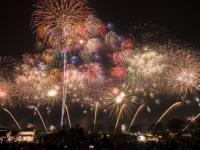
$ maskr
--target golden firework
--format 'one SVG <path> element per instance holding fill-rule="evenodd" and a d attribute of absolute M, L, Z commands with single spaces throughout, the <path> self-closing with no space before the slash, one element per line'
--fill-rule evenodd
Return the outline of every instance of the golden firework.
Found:
<path fill-rule="evenodd" d="M 36 6 L 36 9 L 33 14 L 33 26 L 36 32 L 41 39 L 47 44 L 55 48 L 59 49 L 64 47 L 66 39 L 70 37 L 75 37 L 80 34 L 75 32 L 79 25 L 84 23 L 84 21 L 91 12 L 91 9 L 87 6 L 87 2 L 84 0 L 39 0 L 39 1 Z"/>

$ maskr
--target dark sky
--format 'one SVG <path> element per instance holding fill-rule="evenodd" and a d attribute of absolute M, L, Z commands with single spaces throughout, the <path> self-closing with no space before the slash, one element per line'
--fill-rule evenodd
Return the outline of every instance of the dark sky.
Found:
<path fill-rule="evenodd" d="M 147 2 L 139 0 L 89 0 L 92 7 L 94 7 L 97 15 L 106 22 L 110 21 L 114 23 L 118 31 L 126 33 L 130 30 L 131 24 L 138 22 L 142 22 L 147 20 L 159 25 L 164 25 L 171 31 L 178 35 L 178 37 L 182 39 L 195 45 L 199 46 L 200 40 L 200 5 L 197 3 L 193 3 L 188 0 L 188 2 L 180 1 L 175 1 L 171 2 L 167 0 L 168 1 L 151 1 L 153 0 Z M 30 20 L 32 13 L 33 9 L 33 5 L 36 0 L 2 0 L 0 6 L 1 15 L 0 32 L 1 33 L 0 40 L 0 55 L 18 55 L 28 51 L 34 49 L 34 45 L 35 39 L 33 35 L 33 31 L 31 29 Z"/>

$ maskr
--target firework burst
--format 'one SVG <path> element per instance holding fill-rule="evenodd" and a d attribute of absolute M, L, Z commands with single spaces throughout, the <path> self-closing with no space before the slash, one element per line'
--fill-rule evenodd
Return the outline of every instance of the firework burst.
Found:
<path fill-rule="evenodd" d="M 52 104 L 56 102 L 57 98 L 55 98 L 56 95 L 56 97 L 60 94 L 58 93 L 59 89 L 59 83 L 53 78 L 51 78 L 51 74 L 47 74 L 47 70 L 46 70 L 42 67 L 34 67 L 27 64 L 21 64 L 16 67 L 16 72 L 18 72 L 18 74 L 16 76 L 15 83 L 16 95 L 18 96 L 20 103 L 23 103 L 31 105 L 32 104 Z"/>
<path fill-rule="evenodd" d="M 127 68 L 129 75 L 131 78 L 140 79 L 151 79 L 153 76 L 161 74 L 164 69 L 165 65 L 162 63 L 162 59 L 165 57 L 163 55 L 158 53 L 159 52 L 148 50 L 150 51 L 136 52 L 134 50 L 130 57 L 125 60 L 126 65 L 127 63 Z"/>
<path fill-rule="evenodd" d="M 168 87 L 170 90 L 172 92 L 184 97 L 188 96 L 188 94 L 190 94 L 194 93 L 199 90 L 200 80 L 200 76 L 199 59 L 199 55 L 190 51 L 191 52 L 182 50 L 183 51 L 173 51 L 168 53 L 166 59 L 167 57 L 167 66 L 165 76 L 167 81 Z"/>
<path fill-rule="evenodd" d="M 75 37 L 75 36 L 80 33 L 74 33 L 78 27 L 78 25 L 82 24 L 91 12 L 91 9 L 87 6 L 87 2 L 84 0 L 41 0 L 36 4 L 36 9 L 33 14 L 33 25 L 36 32 L 40 38 L 44 40 L 44 42 L 51 46 L 55 48 L 63 48 L 63 44 L 66 44 L 66 40 L 70 37 Z"/>
<path fill-rule="evenodd" d="M 84 26 L 87 36 L 88 37 L 92 38 L 93 37 L 104 36 L 107 31 L 106 26 L 104 23 L 93 15 L 89 15 L 86 19 L 84 25 Z M 85 37 L 85 35 L 82 36 Z"/>
<path fill-rule="evenodd" d="M 122 115 L 121 115 L 123 119 L 125 117 L 126 119 L 129 118 L 130 114 L 134 113 L 133 112 L 136 108 L 138 104 L 138 102 L 135 95 L 134 96 L 134 91 L 130 85 L 130 84 L 123 83 L 121 86 L 121 88 L 115 87 L 113 87 L 111 91 L 109 91 L 105 99 L 106 99 L 107 102 L 106 107 L 109 111 L 109 115 L 113 118 L 116 118 L 119 113 L 120 110 L 123 105 L 125 105 L 126 106 L 123 111 Z"/>

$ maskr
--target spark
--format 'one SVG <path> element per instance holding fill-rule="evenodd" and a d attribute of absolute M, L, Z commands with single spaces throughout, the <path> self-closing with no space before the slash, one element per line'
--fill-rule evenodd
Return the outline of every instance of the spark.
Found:
<path fill-rule="evenodd" d="M 125 96 L 126 96 L 124 92 L 122 92 L 115 98 L 115 102 L 118 104 L 119 104 L 123 101 Z"/>
<path fill-rule="evenodd" d="M 49 97 L 53 97 L 57 95 L 58 94 L 56 90 L 52 89 L 50 90 L 49 90 L 47 94 Z"/>
<path fill-rule="evenodd" d="M 146 104 L 142 104 L 137 110 L 133 118 L 129 127 L 128 132 L 129 132 L 136 119 L 136 118 L 143 109 L 145 105 Z"/>

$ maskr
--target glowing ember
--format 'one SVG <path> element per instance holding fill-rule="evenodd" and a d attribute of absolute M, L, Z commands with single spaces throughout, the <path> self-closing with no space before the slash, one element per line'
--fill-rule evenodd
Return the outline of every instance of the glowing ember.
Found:
<path fill-rule="evenodd" d="M 47 94 L 49 97 L 53 97 L 57 95 L 58 94 L 56 90 L 52 89 L 50 90 L 49 90 Z"/>

